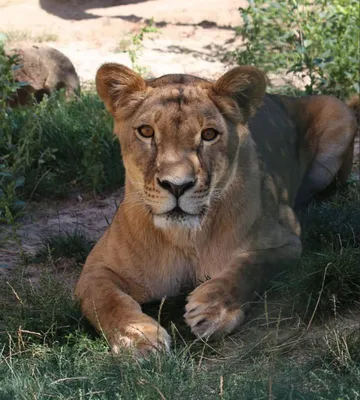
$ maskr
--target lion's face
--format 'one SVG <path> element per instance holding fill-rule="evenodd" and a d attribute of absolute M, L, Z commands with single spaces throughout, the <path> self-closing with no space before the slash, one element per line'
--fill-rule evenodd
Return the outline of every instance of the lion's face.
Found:
<path fill-rule="evenodd" d="M 219 110 L 208 97 L 205 89 L 190 87 L 181 88 L 171 84 L 168 88 L 154 88 L 133 115 L 124 123 L 119 123 L 117 127 L 128 180 L 134 187 L 138 198 L 153 215 L 155 224 L 161 227 L 177 224 L 191 227 L 198 226 L 211 204 L 211 199 L 219 195 L 220 187 L 232 163 L 230 146 L 236 149 L 237 136 L 235 132 L 231 132 Z"/>
<path fill-rule="evenodd" d="M 151 214 L 156 225 L 161 228 L 167 228 L 175 225 L 192 229 L 200 227 L 206 216 L 208 211 L 226 188 L 236 161 L 236 150 L 240 142 L 239 127 L 244 126 L 251 109 L 240 110 L 234 100 L 227 96 L 221 98 L 214 89 L 214 85 L 206 81 L 185 75 L 171 75 L 146 82 L 133 72 L 123 67 L 111 65 L 111 70 L 103 71 L 103 76 L 98 73 L 97 84 L 99 93 L 115 117 L 115 132 L 119 136 L 126 173 L 126 180 L 131 189 L 128 200 L 132 203 L 141 203 Z M 124 72 L 126 85 L 113 83 L 109 86 L 109 73 L 119 81 L 119 75 L 124 81 Z M 120 91 L 116 98 L 116 90 Z M 103 69 L 109 68 L 106 64 Z"/>

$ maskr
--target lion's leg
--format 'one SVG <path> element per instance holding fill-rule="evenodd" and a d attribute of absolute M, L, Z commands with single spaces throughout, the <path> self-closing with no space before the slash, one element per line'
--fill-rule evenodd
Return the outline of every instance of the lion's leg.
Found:
<path fill-rule="evenodd" d="M 357 124 L 355 118 L 344 104 L 336 99 L 326 97 L 323 101 L 322 109 L 313 111 L 316 115 L 305 136 L 309 138 L 309 145 L 315 153 L 313 160 L 308 168 L 296 197 L 295 206 L 305 205 L 314 195 L 320 195 L 324 197 L 330 194 L 339 186 L 343 185 L 346 181 L 351 171 L 353 158 L 354 142 L 357 130 Z M 332 114 L 327 113 L 327 109 L 332 109 Z"/>
<path fill-rule="evenodd" d="M 109 269 L 105 267 L 98 267 L 93 269 L 89 268 L 83 272 L 77 285 L 75 293 L 75 297 L 80 301 L 82 310 L 84 314 L 100 333 L 103 333 L 107 339 L 111 347 L 113 352 L 118 353 L 122 347 L 134 347 L 138 353 L 144 355 L 150 351 L 163 349 L 169 351 L 171 340 L 168 334 L 155 320 L 143 313 L 138 302 L 124 291 L 137 291 L 133 282 L 129 283 L 122 280 L 119 276 Z M 143 288 L 138 288 L 142 292 Z"/>
<path fill-rule="evenodd" d="M 295 203 L 295 208 L 305 205 L 312 199 L 314 195 L 322 192 L 332 184 L 341 165 L 341 159 L 334 159 L 330 165 L 322 160 L 316 160 L 312 164 L 310 168 L 306 173 L 296 196 Z"/>
<path fill-rule="evenodd" d="M 224 272 L 200 285 L 189 295 L 186 307 L 185 320 L 195 335 L 205 338 L 213 335 L 217 336 L 229 333 L 241 325 L 245 317 L 244 312 L 255 294 L 265 290 L 271 279 L 282 271 L 284 267 L 297 261 L 301 253 L 301 243 L 299 237 L 293 236 L 290 242 L 283 246 L 276 248 L 248 252 L 238 256 Z"/>
<path fill-rule="evenodd" d="M 296 197 L 295 203 L 295 207 L 299 207 L 308 203 L 312 197 L 319 194 L 322 195 L 331 194 L 339 186 L 344 185 L 351 171 L 353 156 L 354 142 L 353 139 L 346 148 L 343 144 L 329 148 L 325 146 L 321 147 L 305 175 Z"/>

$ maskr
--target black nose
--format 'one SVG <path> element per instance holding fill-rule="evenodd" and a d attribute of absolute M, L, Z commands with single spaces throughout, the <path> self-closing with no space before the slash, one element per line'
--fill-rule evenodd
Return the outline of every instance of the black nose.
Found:
<path fill-rule="evenodd" d="M 171 182 L 167 180 L 163 180 L 157 179 L 159 185 L 163 188 L 171 193 L 177 198 L 178 198 L 186 191 L 191 188 L 195 185 L 195 180 L 189 181 L 185 183 L 178 185 Z"/>

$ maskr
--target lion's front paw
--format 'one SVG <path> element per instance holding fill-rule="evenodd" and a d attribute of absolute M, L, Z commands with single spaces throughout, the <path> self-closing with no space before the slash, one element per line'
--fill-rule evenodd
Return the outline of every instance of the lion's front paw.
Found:
<path fill-rule="evenodd" d="M 127 324 L 111 336 L 111 345 L 113 353 L 119 353 L 122 348 L 131 348 L 137 356 L 146 357 L 150 352 L 168 351 L 170 350 L 171 342 L 171 338 L 164 328 L 161 327 L 156 321 L 151 318 L 146 316 L 146 317 L 140 320 L 136 320 Z"/>
<path fill-rule="evenodd" d="M 243 311 L 240 306 L 232 296 L 230 296 L 223 282 L 213 279 L 204 283 L 197 288 L 189 295 L 186 307 L 185 320 L 190 327 L 192 332 L 196 335 L 202 338 L 217 337 L 230 333 L 237 328 L 243 323 L 245 316 Z"/>

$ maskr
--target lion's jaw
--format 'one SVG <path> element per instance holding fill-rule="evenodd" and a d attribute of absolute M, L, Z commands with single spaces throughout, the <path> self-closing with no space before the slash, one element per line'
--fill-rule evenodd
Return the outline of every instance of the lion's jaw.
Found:
<path fill-rule="evenodd" d="M 169 213 L 158 215 L 153 215 L 153 219 L 154 225 L 158 228 L 166 230 L 176 227 L 189 230 L 200 230 L 202 225 L 202 221 L 204 220 L 204 217 L 199 215 L 192 215 L 179 211 L 175 211 Z"/>

